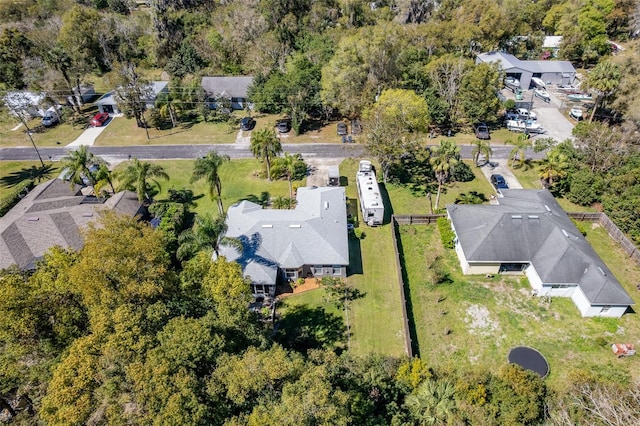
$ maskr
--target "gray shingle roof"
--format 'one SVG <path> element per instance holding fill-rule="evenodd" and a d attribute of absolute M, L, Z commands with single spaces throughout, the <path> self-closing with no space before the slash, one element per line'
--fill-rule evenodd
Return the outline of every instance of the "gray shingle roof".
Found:
<path fill-rule="evenodd" d="M 258 205 L 249 201 L 243 201 L 230 207 L 227 215 L 228 237 L 239 238 L 244 246 L 243 254 L 229 246 L 223 246 L 219 252 L 229 260 L 235 260 L 243 266 L 244 273 L 250 276 L 253 282 L 257 282 L 257 275 L 274 280 L 277 268 L 298 268 L 304 265 L 348 265 L 349 261 L 346 213 L 346 202 L 344 188 L 329 188 L 307 187 L 298 189 L 296 209 L 290 210 L 263 209 Z"/>
<path fill-rule="evenodd" d="M 622 305 L 631 305 L 633 301 L 597 254 L 575 226 L 550 193 L 545 190 L 504 190 L 498 205 L 448 205 L 447 209 L 457 236 L 466 258 L 470 262 L 497 262 L 508 263 L 531 262 L 544 284 L 578 284 L 591 304 Z"/>
<path fill-rule="evenodd" d="M 81 231 L 87 224 L 98 219 L 98 210 L 109 209 L 131 216 L 137 215 L 142 204 L 137 201 L 136 194 L 129 191 L 119 192 L 103 203 L 93 198 L 82 195 L 77 185 L 72 189 L 68 182 L 58 179 L 54 179 L 37 186 L 0 220 L 0 268 L 6 268 L 15 263 L 22 268 L 32 268 L 37 259 L 41 258 L 48 249 L 54 246 L 69 247 L 77 250 L 83 246 Z"/>
<path fill-rule="evenodd" d="M 249 76 L 242 76 L 240 77 L 203 77 L 201 81 L 201 85 L 205 91 L 210 96 L 223 96 L 237 98 L 247 98 L 247 90 L 253 81 L 253 77 Z"/>
<path fill-rule="evenodd" d="M 508 72 L 511 69 L 516 68 L 528 71 L 534 73 L 575 73 L 576 71 L 572 64 L 568 61 L 544 60 L 520 60 L 513 55 L 505 52 L 492 51 L 492 52 L 481 53 L 476 57 L 482 62 L 487 63 L 500 62 L 502 69 Z"/>

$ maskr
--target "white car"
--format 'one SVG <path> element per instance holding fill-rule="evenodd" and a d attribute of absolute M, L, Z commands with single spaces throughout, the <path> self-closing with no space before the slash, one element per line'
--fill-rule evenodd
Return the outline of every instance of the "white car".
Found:
<path fill-rule="evenodd" d="M 583 112 L 581 108 L 577 107 L 572 107 L 569 113 L 569 114 L 571 117 L 578 121 L 582 119 L 583 115 Z"/>
<path fill-rule="evenodd" d="M 516 110 L 517 114 L 521 117 L 523 117 L 526 119 L 537 120 L 537 115 L 532 111 L 528 110 L 525 108 L 519 108 Z"/>

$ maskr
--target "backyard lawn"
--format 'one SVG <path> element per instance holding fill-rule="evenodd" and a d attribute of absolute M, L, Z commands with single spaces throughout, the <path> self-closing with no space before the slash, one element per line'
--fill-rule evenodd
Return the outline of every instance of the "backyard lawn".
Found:
<path fill-rule="evenodd" d="M 422 359 L 429 364 L 444 367 L 453 364 L 470 364 L 494 370 L 505 363 L 510 348 L 521 345 L 531 346 L 539 350 L 549 361 L 551 371 L 548 381 L 553 387 L 561 387 L 565 379 L 575 368 L 618 373 L 630 373 L 636 378 L 640 377 L 640 357 L 617 360 L 608 346 L 612 343 L 640 343 L 640 319 L 636 313 L 627 314 L 622 319 L 606 318 L 582 318 L 571 300 L 560 298 L 546 299 L 533 297 L 526 277 L 498 275 L 492 278 L 481 275 L 462 275 L 455 251 L 443 249 L 436 226 L 414 226 L 400 227 L 402 250 L 404 254 L 403 266 L 406 272 L 406 289 L 409 305 L 410 321 L 416 337 L 415 345 Z M 640 282 L 640 267 L 632 263 L 598 225 L 588 233 L 588 238 L 633 298 L 638 299 L 638 291 L 633 284 Z"/>
<path fill-rule="evenodd" d="M 39 161 L 0 161 L 0 199 L 12 191 L 12 187 L 25 180 L 33 178 L 41 173 L 41 165 Z M 45 166 L 48 166 L 44 174 L 41 175 L 41 180 L 47 180 L 58 176 L 57 168 L 58 164 L 45 161 Z"/>

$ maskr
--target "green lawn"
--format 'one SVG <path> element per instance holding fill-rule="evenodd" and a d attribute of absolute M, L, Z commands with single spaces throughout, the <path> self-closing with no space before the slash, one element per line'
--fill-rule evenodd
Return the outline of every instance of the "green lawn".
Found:
<path fill-rule="evenodd" d="M 65 145 L 74 140 L 83 132 L 84 128 L 81 126 L 74 126 L 68 122 L 62 123 L 50 128 L 45 128 L 41 126 L 41 119 L 35 119 L 28 122 L 29 129 L 33 129 L 32 138 L 37 147 L 48 147 L 61 145 Z M 16 128 L 18 121 L 9 117 L 4 117 L 0 122 L 0 147 L 32 147 L 31 141 L 26 133 L 24 125 Z"/>
<path fill-rule="evenodd" d="M 24 180 L 33 178 L 41 173 L 41 165 L 39 161 L 0 161 L 0 199 L 12 191 L 12 187 Z M 45 161 L 45 166 L 49 166 L 41 178 L 45 180 L 58 176 L 57 167 L 57 163 L 52 163 L 48 161 Z"/>
<path fill-rule="evenodd" d="M 535 161 L 528 161 L 525 165 L 518 167 L 512 167 L 511 169 L 518 180 L 525 189 L 542 189 L 542 185 L 539 176 L 539 162 Z M 594 208 L 587 206 L 581 206 L 574 203 L 563 197 L 556 197 L 556 199 L 563 209 L 568 212 L 596 212 Z"/>
<path fill-rule="evenodd" d="M 284 196 L 288 197 L 289 193 L 288 181 L 282 180 L 269 182 L 265 179 L 257 177 L 257 173 L 262 167 L 258 160 L 250 159 L 235 159 L 230 162 L 223 164 L 219 171 L 222 184 L 222 197 L 225 210 L 230 205 L 244 199 L 260 199 L 262 192 L 267 192 L 270 197 Z M 210 212 L 216 214 L 217 208 L 208 195 L 208 188 L 204 180 L 190 183 L 194 162 L 189 160 L 172 160 L 170 161 L 154 161 L 154 163 L 161 165 L 170 176 L 170 181 L 159 180 L 162 190 L 155 198 L 162 199 L 166 197 L 169 189 L 192 189 L 195 195 L 199 197 L 195 211 L 199 213 Z M 303 186 L 305 182 L 294 181 L 293 186 Z"/>
<path fill-rule="evenodd" d="M 504 364 L 509 350 L 512 346 L 527 345 L 536 348 L 549 360 L 551 371 L 548 381 L 554 387 L 560 387 L 574 368 L 629 372 L 636 378 L 640 377 L 640 356 L 617 361 L 608 345 L 614 342 L 628 342 L 637 343 L 640 338 L 640 320 L 635 312 L 620 319 L 582 318 L 570 299 L 555 298 L 547 305 L 542 299 L 531 296 L 529 284 L 525 277 L 499 275 L 489 279 L 482 275 L 462 276 L 457 258 L 453 250 L 445 250 L 442 246 L 435 226 L 402 226 L 400 231 L 406 274 L 407 297 L 418 349 L 422 359 L 433 365 L 445 367 L 451 364 L 472 364 L 480 368 L 495 369 Z M 627 259 L 600 228 L 589 232 L 588 238 L 634 299 L 639 295 L 633 284 L 640 281 L 640 268 Z"/>

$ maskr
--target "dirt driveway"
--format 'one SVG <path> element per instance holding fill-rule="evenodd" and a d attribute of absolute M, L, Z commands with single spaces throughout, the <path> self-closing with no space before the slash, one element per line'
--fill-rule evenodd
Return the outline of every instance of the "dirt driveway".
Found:
<path fill-rule="evenodd" d="M 308 167 L 309 173 L 307 177 L 307 186 L 316 186 L 320 187 L 327 186 L 328 180 L 328 170 L 330 166 L 338 166 L 342 161 L 342 159 L 328 158 L 305 158 L 305 161 Z"/>

